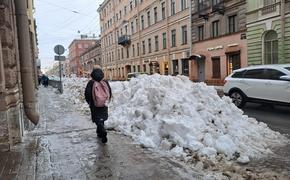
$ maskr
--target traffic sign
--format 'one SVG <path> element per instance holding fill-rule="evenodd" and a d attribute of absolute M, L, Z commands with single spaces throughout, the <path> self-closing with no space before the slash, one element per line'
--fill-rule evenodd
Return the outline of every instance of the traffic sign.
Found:
<path fill-rule="evenodd" d="M 66 57 L 64 56 L 55 56 L 55 61 L 65 61 L 66 59 Z"/>
<path fill-rule="evenodd" d="M 56 45 L 54 48 L 54 52 L 59 55 L 60 55 L 64 54 L 65 50 L 65 48 L 61 45 Z"/>

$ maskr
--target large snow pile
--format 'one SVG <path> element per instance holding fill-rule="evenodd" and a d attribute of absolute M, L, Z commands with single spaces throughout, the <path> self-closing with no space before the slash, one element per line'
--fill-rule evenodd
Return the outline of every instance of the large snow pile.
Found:
<path fill-rule="evenodd" d="M 244 115 L 242 111 L 232 104 L 230 99 L 226 97 L 221 99 L 217 94 L 215 88 L 207 86 L 203 83 L 192 83 L 187 77 L 181 76 L 174 77 L 170 76 L 162 76 L 157 74 L 152 76 L 143 75 L 137 78 L 133 78 L 130 82 L 112 82 L 113 98 L 110 104 L 110 116 L 106 123 L 107 127 L 112 128 L 126 135 L 130 136 L 142 145 L 159 151 L 171 153 L 177 156 L 185 155 L 185 152 L 194 152 L 200 156 L 206 156 L 212 159 L 216 158 L 218 154 L 223 154 L 229 159 L 237 158 L 241 162 L 248 162 L 249 158 L 258 157 L 271 152 L 269 148 L 275 145 L 281 145 L 286 142 L 286 138 L 280 134 L 269 129 L 266 124 L 258 122 L 254 119 Z M 79 85 L 84 89 L 83 82 L 78 81 Z"/>
<path fill-rule="evenodd" d="M 62 96 L 69 100 L 71 103 L 77 105 L 79 111 L 83 112 L 83 113 L 87 114 L 90 112 L 88 106 L 85 101 L 84 93 L 86 85 L 88 81 L 88 79 L 86 78 L 64 78 L 63 83 L 64 89 L 63 87 L 64 92 L 63 92 Z"/>

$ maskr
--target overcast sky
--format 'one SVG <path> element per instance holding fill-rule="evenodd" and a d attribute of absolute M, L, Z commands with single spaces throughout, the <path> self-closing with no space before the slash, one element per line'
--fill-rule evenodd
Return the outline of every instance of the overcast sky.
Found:
<path fill-rule="evenodd" d="M 97 37 L 100 33 L 99 16 L 96 10 L 103 1 L 104 0 L 35 0 L 35 18 L 36 18 L 39 47 L 39 57 L 42 64 L 42 68 L 46 68 L 53 65 L 54 61 L 54 53 L 53 49 L 55 45 L 60 44 L 67 48 L 74 38 L 80 38 L 80 34 L 87 34 L 92 36 L 94 33 Z"/>

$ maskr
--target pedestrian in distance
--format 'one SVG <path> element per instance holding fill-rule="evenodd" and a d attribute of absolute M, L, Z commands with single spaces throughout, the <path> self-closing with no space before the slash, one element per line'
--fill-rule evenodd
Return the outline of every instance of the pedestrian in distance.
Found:
<path fill-rule="evenodd" d="M 41 80 L 44 87 L 48 87 L 48 83 L 49 79 L 48 76 L 44 75 L 42 75 L 42 79 Z"/>
<path fill-rule="evenodd" d="M 106 130 L 104 126 L 104 122 L 108 119 L 108 108 L 106 104 L 111 98 L 112 96 L 111 88 L 109 84 L 105 79 L 104 81 L 104 74 L 100 67 L 98 66 L 93 68 L 93 70 L 91 74 L 91 79 L 87 84 L 85 90 L 85 97 L 86 101 L 89 105 L 90 108 L 92 121 L 97 125 L 97 129 L 96 132 L 98 137 L 101 138 L 103 143 L 107 143 L 107 134 Z"/>

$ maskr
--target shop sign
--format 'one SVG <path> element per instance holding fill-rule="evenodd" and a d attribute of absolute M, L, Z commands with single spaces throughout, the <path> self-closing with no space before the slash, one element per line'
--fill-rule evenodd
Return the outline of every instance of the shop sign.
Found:
<path fill-rule="evenodd" d="M 212 51 L 216 50 L 223 49 L 223 46 L 222 45 L 218 46 L 209 48 L 207 48 L 208 51 Z"/>

